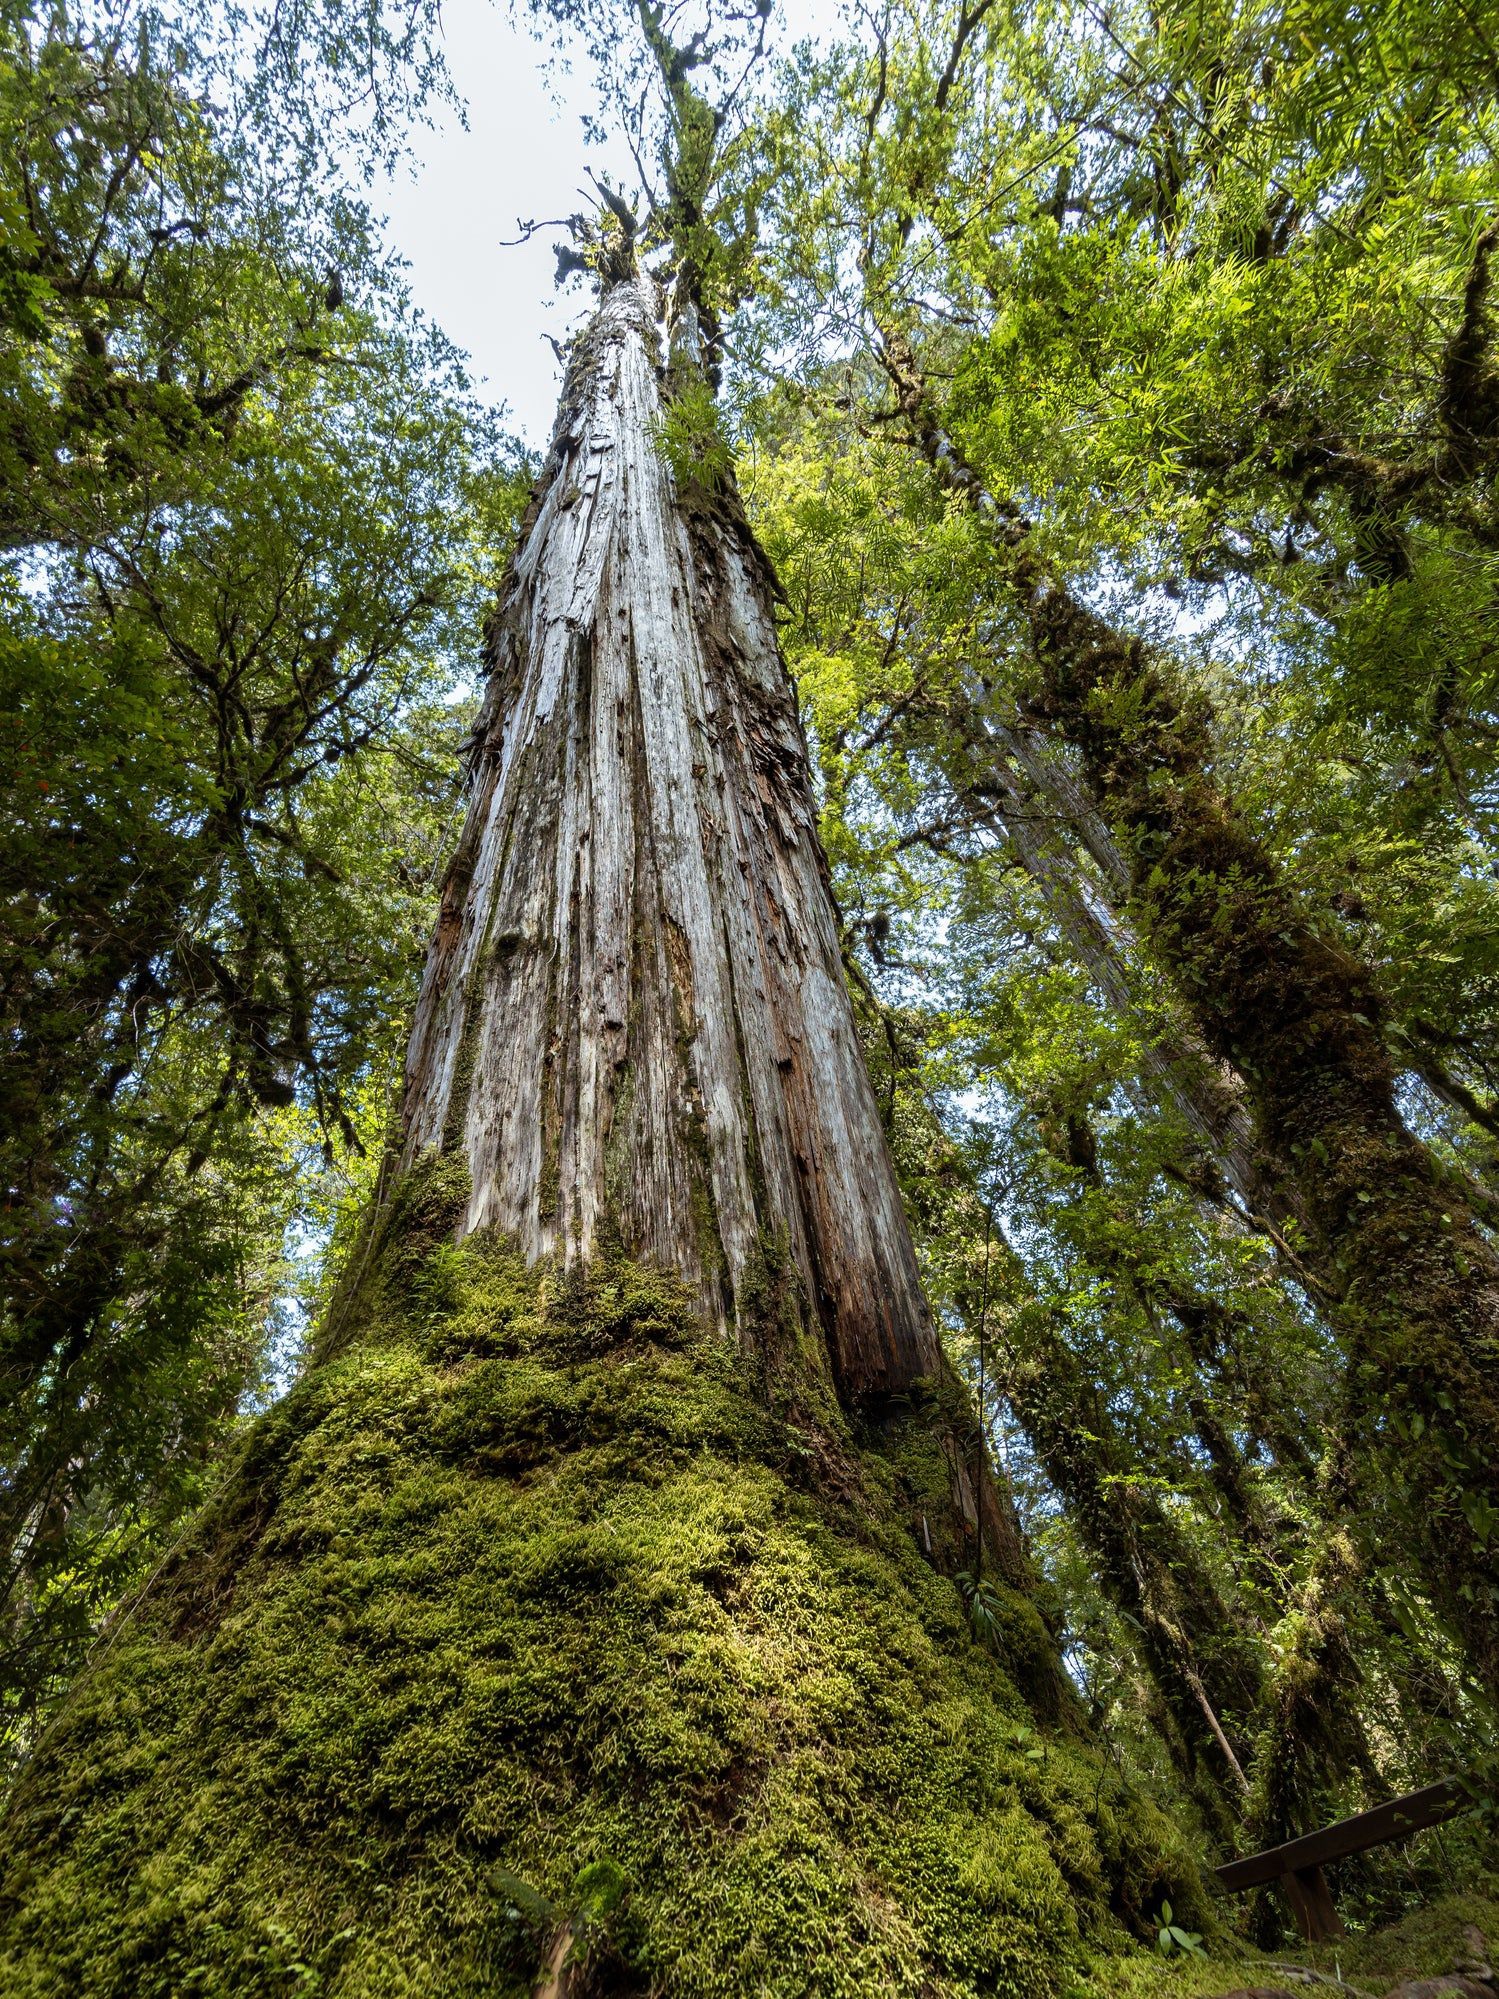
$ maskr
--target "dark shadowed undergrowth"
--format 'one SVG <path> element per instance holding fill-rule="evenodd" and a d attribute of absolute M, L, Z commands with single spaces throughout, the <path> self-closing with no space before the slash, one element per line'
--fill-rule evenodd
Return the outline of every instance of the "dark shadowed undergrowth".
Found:
<path fill-rule="evenodd" d="M 255 1428 L 241 1464 L 172 1566 L 113 1633 L 45 1737 L 13 1803 L 5 1836 L 0 1982 L 8 1996 L 331 1993 L 347 1999 L 529 1993 L 564 1931 L 594 1993 L 1037 1995 L 1066 1989 L 1089 1951 L 1138 1933 L 1163 1896 L 1196 1910 L 1193 1866 L 1177 1833 L 1064 1729 L 1043 1736 L 1000 1660 L 973 1643 L 956 1587 L 917 1553 L 909 1519 L 941 1461 L 918 1408 L 858 1438 L 827 1407 L 810 1415 L 698 1323 L 675 1283 L 620 1261 L 578 1280 L 526 1269 L 496 1244 L 450 1241 L 451 1194 L 438 1171 L 413 1176 L 396 1201 L 316 1367 Z M 1018 1675 L 1045 1640 L 1036 1612 L 1017 1595 L 997 1639 Z"/>

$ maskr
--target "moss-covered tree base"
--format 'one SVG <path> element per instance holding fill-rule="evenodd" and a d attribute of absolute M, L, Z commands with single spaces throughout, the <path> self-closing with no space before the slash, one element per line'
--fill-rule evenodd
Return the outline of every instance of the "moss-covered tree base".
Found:
<path fill-rule="evenodd" d="M 919 1409 L 861 1439 L 700 1328 L 671 1282 L 622 1264 L 566 1284 L 476 1240 L 454 1248 L 427 1191 L 400 1204 L 344 1320 L 349 1334 L 255 1429 L 244 1462 L 176 1562 L 111 1637 L 44 1740 L 7 1819 L 0 1925 L 0 1989 L 10 1998 L 323 1993 L 342 1999 L 475 1999 L 532 1993 L 565 1953 L 570 1992 L 691 1995 L 1058 1994 L 1091 1951 L 1171 1901 L 1195 1909 L 1193 1866 L 1175 1833 L 1080 1743 L 1038 1728 L 1016 1681 L 1043 1675 L 1044 1630 L 1022 1597 L 1001 1637 L 1010 1670 L 972 1641 L 959 1593 L 919 1552 L 910 1521 L 924 1481 L 942 1480 L 940 1448 Z"/>

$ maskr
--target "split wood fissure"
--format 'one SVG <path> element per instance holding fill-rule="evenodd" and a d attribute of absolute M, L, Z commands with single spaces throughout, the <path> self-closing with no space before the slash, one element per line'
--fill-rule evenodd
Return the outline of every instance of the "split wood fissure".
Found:
<path fill-rule="evenodd" d="M 837 929 L 798 717 L 772 623 L 769 569 L 733 500 L 680 495 L 662 450 L 657 299 L 646 278 L 615 283 L 577 349 L 533 520 L 512 565 L 494 627 L 491 685 L 477 727 L 472 799 L 425 973 L 407 1062 L 405 1157 L 435 1146 L 462 1153 L 472 1178 L 465 1228 L 495 1227 L 535 1258 L 587 1259 L 607 1238 L 686 1277 L 713 1319 L 735 1325 L 746 1280 L 772 1246 L 795 1265 L 846 1392 L 890 1392 L 938 1369 L 938 1348 L 841 971 Z"/>

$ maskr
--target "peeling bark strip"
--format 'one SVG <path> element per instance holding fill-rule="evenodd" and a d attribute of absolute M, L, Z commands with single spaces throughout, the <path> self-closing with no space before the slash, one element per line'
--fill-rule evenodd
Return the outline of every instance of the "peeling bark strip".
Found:
<path fill-rule="evenodd" d="M 897 1390 L 939 1368 L 938 1350 L 841 973 L 836 929 L 797 715 L 772 625 L 769 570 L 733 499 L 678 492 L 656 442 L 662 413 L 654 287 L 628 278 L 609 289 L 574 361 L 533 517 L 509 576 L 494 630 L 493 675 L 478 727 L 473 800 L 445 892 L 408 1054 L 405 1158 L 437 1145 L 464 1155 L 473 1179 L 466 1228 L 497 1227 L 533 1256 L 586 1257 L 604 1234 L 687 1277 L 711 1315 L 732 1326 L 743 1282 L 768 1243 L 785 1246 L 822 1324 L 840 1385 L 848 1393 Z"/>

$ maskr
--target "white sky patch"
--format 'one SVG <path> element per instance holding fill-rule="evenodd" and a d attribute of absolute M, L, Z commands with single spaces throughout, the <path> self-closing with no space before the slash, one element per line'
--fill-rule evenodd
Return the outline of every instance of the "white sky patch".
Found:
<path fill-rule="evenodd" d="M 531 447 L 540 449 L 549 436 L 563 371 L 546 336 L 562 342 L 590 306 L 586 290 L 576 280 L 560 291 L 554 283 L 554 245 L 567 239 L 561 230 L 549 230 L 514 248 L 500 246 L 518 235 L 517 221 L 566 217 L 594 200 L 585 169 L 629 189 L 637 179 L 622 140 L 596 147 L 585 143 L 582 118 L 599 106 L 586 58 L 569 73 L 543 74 L 549 51 L 523 24 L 487 0 L 448 0 L 443 9 L 444 42 L 452 76 L 469 109 L 466 131 L 455 111 L 444 106 L 431 127 L 412 134 L 414 162 L 371 190 L 372 205 L 387 216 L 386 239 L 408 263 L 414 300 L 470 358 L 477 385 Z M 837 21 L 837 0 L 793 0 L 777 9 L 781 45 L 824 32 Z M 556 52 L 567 53 L 559 31 Z"/>

